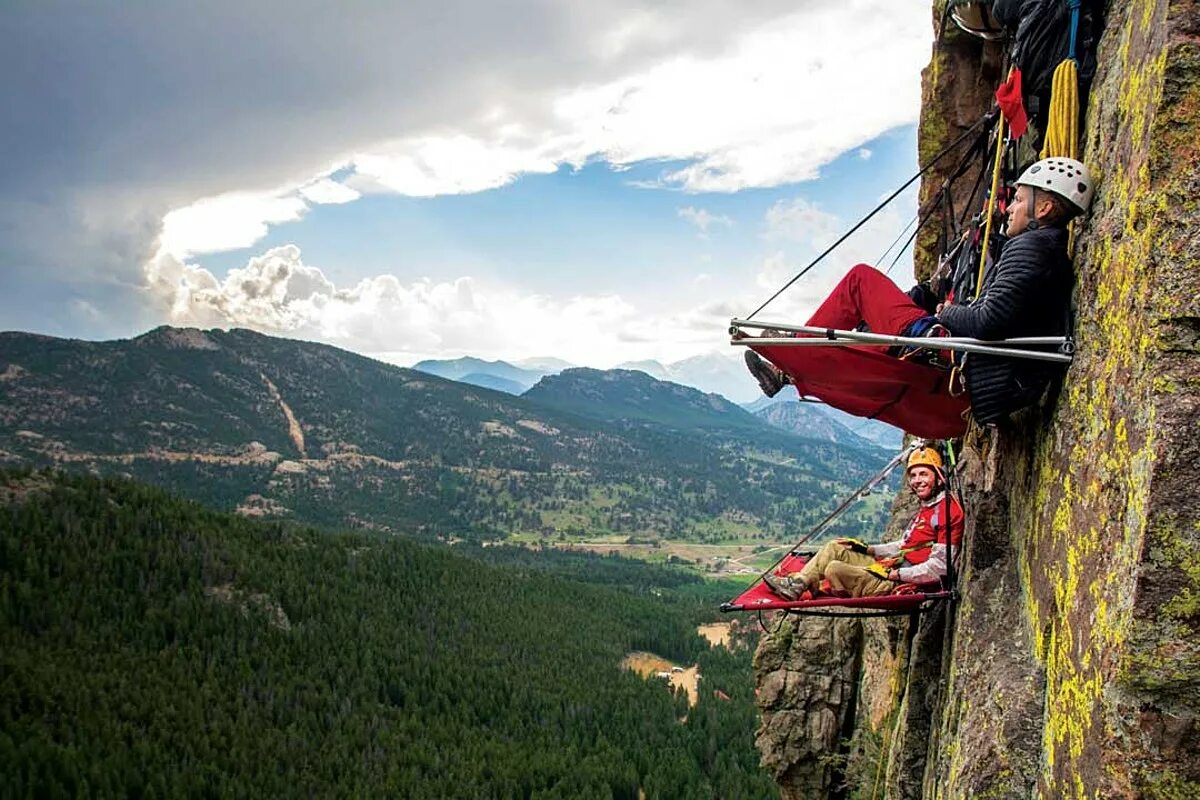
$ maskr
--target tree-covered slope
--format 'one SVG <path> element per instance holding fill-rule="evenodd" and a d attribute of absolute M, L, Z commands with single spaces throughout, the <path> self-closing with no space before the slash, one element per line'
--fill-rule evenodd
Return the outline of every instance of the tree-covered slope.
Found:
<path fill-rule="evenodd" d="M 579 404 L 539 402 L 538 396 L 518 398 L 395 367 L 327 346 L 234 331 L 159 328 L 133 340 L 94 343 L 12 333 L 0 334 L 0 463 L 55 465 L 128 476 L 167 487 L 220 508 L 318 523 L 481 539 L 514 533 L 621 532 L 680 537 L 767 530 L 774 537 L 824 513 L 843 490 L 876 466 L 880 454 L 817 443 L 773 431 L 730 403 L 710 410 L 709 417 L 727 414 L 735 424 L 716 433 L 699 418 L 694 402 L 664 404 L 662 394 L 676 389 L 643 376 L 656 414 L 676 415 L 631 423 L 620 412 L 602 420 Z"/>
<path fill-rule="evenodd" d="M 665 570 L 604 559 L 613 587 L 569 581 L 541 568 L 500 567 L 399 539 L 360 534 L 328 534 L 215 513 L 146 487 L 117 480 L 0 473 L 0 775 L 0 797 L 379 796 L 422 798 L 638 797 L 757 798 L 775 795 L 749 743 L 753 722 L 748 652 L 711 651 L 695 634 L 691 605 L 676 598 L 688 587 L 649 589 Z M 636 648 L 699 664 L 705 677 L 698 706 L 617 667 L 623 655 Z"/>

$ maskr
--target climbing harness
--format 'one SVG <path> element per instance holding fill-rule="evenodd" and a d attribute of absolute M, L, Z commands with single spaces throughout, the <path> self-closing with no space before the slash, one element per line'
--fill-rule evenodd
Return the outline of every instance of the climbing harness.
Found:
<path fill-rule="evenodd" d="M 914 443 L 899 453 L 878 473 L 857 489 L 827 517 L 811 529 L 780 558 L 760 573 L 738 597 L 720 606 L 721 612 L 755 611 L 763 628 L 762 612 L 776 610 L 790 614 L 827 617 L 886 617 L 927 611 L 937 602 L 956 599 L 957 594 L 953 561 L 954 556 L 951 511 L 953 474 L 957 467 L 951 442 L 946 441 L 949 468 L 943 472 L 944 508 L 940 520 L 945 536 L 947 571 L 940 588 L 925 591 L 908 585 L 899 585 L 896 593 L 864 597 L 820 597 L 809 600 L 785 600 L 772 593 L 763 581 L 765 577 L 780 568 L 786 573 L 798 571 L 806 560 L 800 548 L 817 534 L 823 531 L 855 502 L 881 483 L 918 448 L 927 445 Z M 932 540 L 929 544 L 906 548 L 907 554 L 934 545 Z M 935 520 L 933 525 L 936 542 L 939 520 Z"/>

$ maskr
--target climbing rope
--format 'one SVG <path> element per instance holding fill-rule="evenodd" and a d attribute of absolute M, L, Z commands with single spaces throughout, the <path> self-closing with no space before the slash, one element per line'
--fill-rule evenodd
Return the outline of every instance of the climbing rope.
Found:
<path fill-rule="evenodd" d="M 1050 107 L 1043 147 L 1040 153 L 1040 158 L 1059 157 L 1078 159 L 1078 150 L 1080 115 L 1078 68 L 1076 57 L 1077 36 L 1080 13 L 1080 0 L 1070 0 L 1071 17 L 1070 38 L 1068 57 L 1057 66 L 1053 74 Z M 1075 231 L 1074 222 L 1068 224 L 1068 249 L 1073 250 Z"/>
<path fill-rule="evenodd" d="M 976 283 L 976 296 L 982 290 L 983 279 L 990 243 L 996 199 L 999 189 L 1004 143 L 1005 128 L 1004 119 L 1002 114 L 997 121 L 996 150 L 991 183 L 991 187 L 986 209 L 985 228 Z"/>
<path fill-rule="evenodd" d="M 1040 158 L 1061 157 L 1077 159 L 1079 132 L 1079 107 L 1077 63 L 1072 59 L 1067 59 L 1060 63 L 1053 74 L 1051 99 L 1049 116 L 1044 143 L 1040 154 Z"/>
<path fill-rule="evenodd" d="M 760 573 L 751 585 L 761 580 L 784 560 L 787 556 L 824 530 L 853 505 L 856 501 L 869 494 L 889 477 L 891 473 L 905 461 L 910 453 L 917 447 L 913 444 L 905 448 L 888 462 L 883 468 L 860 486 L 823 519 L 814 526 L 798 541 L 787 547 L 787 552 Z M 772 550 L 784 548 L 781 546 Z"/>
<path fill-rule="evenodd" d="M 1040 158 L 1059 157 L 1077 158 L 1079 121 L 1077 42 L 1082 0 L 1069 0 L 1068 5 L 1071 14 L 1069 44 L 1067 57 L 1056 67 L 1052 80 L 1050 111 L 1044 143 L 1040 154 Z"/>
<path fill-rule="evenodd" d="M 921 229 L 922 225 L 920 224 L 911 233 L 903 246 L 895 255 L 888 267 L 885 271 L 885 275 L 890 275 L 902 256 L 914 242 Z"/>
<path fill-rule="evenodd" d="M 907 223 L 901 231 L 881 254 L 874 263 L 880 264 L 892 250 L 909 231 L 914 224 L 919 224 L 921 217 L 920 212 Z"/>

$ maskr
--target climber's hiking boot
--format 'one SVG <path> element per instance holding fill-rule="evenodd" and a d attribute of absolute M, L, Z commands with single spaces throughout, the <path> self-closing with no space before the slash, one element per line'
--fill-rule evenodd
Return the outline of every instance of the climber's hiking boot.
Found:
<path fill-rule="evenodd" d="M 775 396 L 787 382 L 782 372 L 750 350 L 744 354 L 747 367 L 758 383 L 764 395 L 770 398 Z"/>
<path fill-rule="evenodd" d="M 763 581 L 772 592 L 788 600 L 798 600 L 808 589 L 806 584 L 801 578 L 768 574 L 763 577 Z"/>

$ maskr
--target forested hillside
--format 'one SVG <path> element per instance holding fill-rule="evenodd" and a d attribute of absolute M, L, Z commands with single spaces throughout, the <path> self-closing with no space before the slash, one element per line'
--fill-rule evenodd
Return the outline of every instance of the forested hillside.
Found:
<path fill-rule="evenodd" d="M 331 534 L 215 513 L 147 487 L 120 481 L 26 473 L 0 475 L 0 781 L 0 797 L 109 796 L 346 796 L 424 798 L 638 798 L 761 798 L 778 796 L 750 744 L 754 722 L 748 651 L 712 650 L 694 633 L 698 604 L 710 602 L 703 584 L 682 574 L 631 562 L 569 554 L 560 560 L 505 550 L 499 566 L 411 542 L 364 533 Z M 700 665 L 704 678 L 697 706 L 616 666 L 627 651 L 639 648 Z M 597 580 L 585 584 L 558 573 L 571 571 Z"/>
<path fill-rule="evenodd" d="M 641 371 L 620 369 L 606 370 L 576 368 L 543 378 L 523 396 L 545 407 L 576 413 L 598 420 L 651 422 L 668 426 L 709 430 L 743 430 L 759 434 L 764 430 L 761 423 L 739 406 L 716 394 L 707 394 L 691 387 L 659 380 Z"/>
<path fill-rule="evenodd" d="M 324 345 L 268 337 L 254 332 L 160 328 L 132 340 L 94 343 L 13 333 L 0 334 L 0 464 L 57 466 L 126 476 L 167 487 L 221 509 L 320 524 L 479 540 L 522 534 L 556 536 L 589 533 L 714 540 L 723 536 L 782 537 L 832 508 L 839 496 L 883 462 L 881 451 L 810 440 L 773 429 L 720 398 L 630 372 L 569 371 L 567 391 L 552 377 L 522 399 L 391 366 Z"/>

